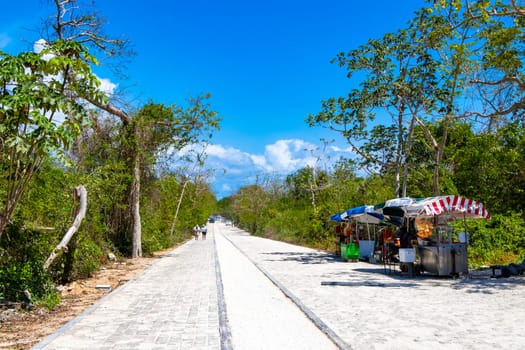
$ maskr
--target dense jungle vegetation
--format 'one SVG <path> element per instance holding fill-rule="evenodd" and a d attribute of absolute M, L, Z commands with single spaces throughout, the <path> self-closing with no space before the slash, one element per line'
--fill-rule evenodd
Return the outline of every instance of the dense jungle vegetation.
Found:
<path fill-rule="evenodd" d="M 240 188 L 234 195 L 217 201 L 208 182 L 209 174 L 205 167 L 205 146 L 221 121 L 204 94 L 172 106 L 153 101 L 132 108 L 100 90 L 100 83 L 91 69 L 101 58 L 125 56 L 129 42 L 105 38 L 97 16 L 91 12 L 73 19 L 65 15 L 82 14 L 63 10 L 68 6 L 76 6 L 78 1 L 66 0 L 56 7 L 57 12 L 41 52 L 23 52 L 15 56 L 0 51 L 0 299 L 23 300 L 27 290 L 43 305 L 53 306 L 58 300 L 53 286 L 94 273 L 111 253 L 135 257 L 187 240 L 196 220 L 203 223 L 211 213 L 222 213 L 253 234 L 330 250 L 336 249 L 330 215 L 349 208 L 402 196 L 425 197 L 442 194 L 458 194 L 484 203 L 491 213 L 491 220 L 472 220 L 467 224 L 471 237 L 471 266 L 522 261 L 525 255 L 525 87 L 524 78 L 525 8 L 516 1 L 433 1 L 416 13 L 406 28 L 338 54 L 333 59 L 358 86 L 345 96 L 323 100 L 319 113 L 308 116 L 306 122 L 314 128 L 324 127 L 345 138 L 358 157 L 329 163 L 320 147 L 315 163 L 283 178 L 262 173 L 254 184 Z M 88 193 L 88 210 L 81 226 L 63 251 L 47 269 L 43 264 L 71 225 L 78 206 L 71 194 L 75 187 L 82 184 Z M 387 117 L 391 124 L 377 124 L 376 120 Z M 190 148 L 183 158 L 177 151 Z M 88 36 L 82 37 L 85 28 L 92 28 Z"/>
<path fill-rule="evenodd" d="M 204 223 L 216 207 L 216 200 L 206 180 L 208 175 L 204 168 L 204 149 L 214 131 L 218 129 L 220 119 L 209 103 L 209 93 L 170 105 L 151 101 L 141 106 L 131 107 L 113 92 L 102 91 L 101 82 L 91 69 L 101 60 L 118 59 L 116 66 L 122 68 L 125 57 L 131 54 L 128 41 L 109 37 L 103 33 L 103 20 L 88 5 L 75 0 L 50 2 L 57 13 L 44 24 L 49 37 L 38 40 L 34 51 L 12 55 L 0 51 L 0 275 L 0 300 L 24 300 L 28 298 L 50 307 L 58 302 L 55 285 L 87 276 L 98 270 L 108 257 L 128 256 L 135 257 L 172 246 L 187 239 L 195 222 Z M 87 211 L 83 209 L 86 199 L 77 193 L 87 193 Z M 65 240 L 65 247 L 57 247 L 60 241 Z"/>

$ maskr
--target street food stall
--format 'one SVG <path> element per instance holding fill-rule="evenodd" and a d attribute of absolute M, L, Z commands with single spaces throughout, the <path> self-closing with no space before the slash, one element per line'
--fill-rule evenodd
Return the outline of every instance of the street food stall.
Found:
<path fill-rule="evenodd" d="M 468 237 L 466 219 L 490 218 L 489 213 L 481 202 L 454 195 L 427 198 L 407 208 L 407 215 L 415 218 L 418 226 L 418 241 L 417 245 L 421 271 L 439 275 L 449 275 L 468 274 Z M 456 220 L 463 220 L 464 227 L 462 232 L 454 233 L 450 223 Z"/>
<path fill-rule="evenodd" d="M 456 195 L 449 195 L 424 198 L 405 197 L 392 199 L 374 206 L 359 206 L 334 215 L 329 219 L 339 222 L 336 232 L 341 255 L 345 259 L 366 259 L 371 262 L 379 260 L 390 266 L 399 264 L 402 271 L 412 273 L 417 271 L 442 276 L 450 275 L 455 276 L 468 273 L 468 242 L 467 219 L 483 218 L 489 219 L 490 215 L 482 203 Z M 463 228 L 461 232 L 455 232 L 451 224 L 458 220 L 463 220 Z"/>
<path fill-rule="evenodd" d="M 415 237 L 415 233 L 409 219 L 405 217 L 407 207 L 417 202 L 419 199 L 407 197 L 392 199 L 382 203 L 376 204 L 374 208 L 375 215 L 382 218 L 384 222 L 389 223 L 393 229 L 388 229 L 384 231 L 390 234 L 384 236 L 382 247 L 382 260 L 385 264 L 389 265 L 398 263 L 403 264 L 410 264 L 411 269 L 415 259 L 415 254 L 413 254 L 413 248 Z"/>
<path fill-rule="evenodd" d="M 376 225 L 381 223 L 381 219 L 367 214 L 374 211 L 374 206 L 365 205 L 346 210 L 346 211 L 333 215 L 330 219 L 341 223 L 336 228 L 336 233 L 337 241 L 341 248 L 341 256 L 345 259 L 353 260 L 362 259 L 367 259 L 369 260 L 373 258 L 376 235 Z"/>
<path fill-rule="evenodd" d="M 330 216 L 330 220 L 335 221 L 339 223 L 335 228 L 336 235 L 337 253 L 345 260 L 355 260 L 359 258 L 359 246 L 357 241 L 352 234 L 351 227 L 349 223 L 349 219 L 348 210 Z"/>
<path fill-rule="evenodd" d="M 412 267 L 413 264 L 417 264 L 417 269 L 421 272 L 426 272 L 437 275 L 456 275 L 468 273 L 468 237 L 466 223 L 466 219 L 481 218 L 491 218 L 483 204 L 466 198 L 454 195 L 447 195 L 420 199 L 408 198 L 400 198 L 385 202 L 380 208 L 376 208 L 376 211 L 387 217 L 401 217 L 402 223 L 398 230 L 398 235 L 400 239 L 399 260 L 400 264 Z M 454 232 L 450 224 L 457 219 L 464 221 L 464 227 L 462 232 Z"/>

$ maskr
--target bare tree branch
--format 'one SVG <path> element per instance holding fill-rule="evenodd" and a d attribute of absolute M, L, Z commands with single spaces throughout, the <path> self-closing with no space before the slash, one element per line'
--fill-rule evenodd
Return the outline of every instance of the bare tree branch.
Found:
<path fill-rule="evenodd" d="M 72 226 L 69 229 L 64 236 L 61 241 L 54 249 L 46 261 L 43 266 L 46 271 L 51 264 L 61 251 L 67 251 L 67 246 L 69 242 L 73 236 L 78 230 L 82 221 L 86 215 L 87 207 L 87 192 L 84 186 L 80 185 L 75 188 L 73 196 L 74 200 L 79 200 L 80 204 L 78 211 Z"/>
<path fill-rule="evenodd" d="M 515 76 L 506 76 L 501 79 L 496 81 L 485 81 L 476 79 L 470 80 L 470 83 L 473 84 L 492 85 L 491 86 L 501 85 L 507 83 L 516 83 L 521 89 L 525 90 L 525 81 Z"/>

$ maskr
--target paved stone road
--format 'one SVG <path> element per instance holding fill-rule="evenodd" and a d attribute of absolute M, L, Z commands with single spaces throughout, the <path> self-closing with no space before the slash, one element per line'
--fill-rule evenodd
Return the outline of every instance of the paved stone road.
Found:
<path fill-rule="evenodd" d="M 311 350 L 333 350 L 337 349 L 336 345 L 292 302 L 283 293 L 275 284 L 252 263 L 249 258 L 236 248 L 229 239 L 231 232 L 229 228 L 219 226 L 215 228 L 217 250 L 220 263 L 226 309 L 228 327 L 231 333 L 231 344 L 234 349 L 279 349 L 288 350 L 292 349 Z"/>
<path fill-rule="evenodd" d="M 332 255 L 306 248 L 250 236 L 240 230 L 214 223 L 206 241 L 190 241 L 155 263 L 135 279 L 113 292 L 58 332 L 38 344 L 34 349 L 230 349 L 233 344 L 244 344 L 243 349 L 267 349 L 264 339 L 278 332 L 270 331 L 251 346 L 228 339 L 236 333 L 229 332 L 228 305 L 223 302 L 232 298 L 232 283 L 259 283 L 250 292 L 254 302 L 263 299 L 265 304 L 281 297 L 272 292 L 271 297 L 265 299 L 257 297 L 257 290 L 264 298 L 270 295 L 262 284 L 229 272 L 235 265 L 252 263 L 291 299 L 339 348 L 354 349 L 522 349 L 525 343 L 525 336 L 522 325 L 525 318 L 525 277 L 498 280 L 490 279 L 411 278 L 385 274 L 383 266 L 364 263 L 346 263 Z M 225 260 L 234 255 L 231 247 L 226 248 L 226 240 L 238 249 L 245 258 L 242 262 Z M 239 309 L 231 307 L 231 323 L 239 318 Z M 320 348 L 313 346 L 309 347 L 298 341 L 298 348 L 302 350 Z M 224 290 L 219 266 L 224 270 L 225 286 Z M 290 333 L 289 337 L 304 338 L 303 334 Z M 282 323 L 265 321 L 270 326 Z M 285 349 L 295 349 L 288 342 Z M 223 299 L 222 292 L 230 293 Z M 216 249 L 220 249 L 218 260 Z M 234 298 L 244 297 L 241 293 Z"/>
<path fill-rule="evenodd" d="M 41 343 L 36 345 L 33 349 L 127 349 L 220 349 L 219 318 L 213 235 L 208 234 L 209 239 L 205 241 L 191 240 L 156 262 L 136 278 L 108 295 L 58 332 L 48 337 Z"/>
<path fill-rule="evenodd" d="M 330 254 L 280 242 L 249 236 L 240 230 L 231 232 L 226 236 L 253 261 L 256 265 L 284 287 L 289 295 L 300 302 L 308 311 L 315 315 L 326 329 L 335 334 L 341 348 L 364 349 L 476 349 L 525 349 L 525 334 L 522 329 L 525 318 L 525 276 L 506 279 L 491 279 L 486 276 L 467 279 L 456 279 L 432 276 L 410 277 L 393 274 L 386 274 L 383 266 L 364 262 L 351 263 L 345 262 Z"/>

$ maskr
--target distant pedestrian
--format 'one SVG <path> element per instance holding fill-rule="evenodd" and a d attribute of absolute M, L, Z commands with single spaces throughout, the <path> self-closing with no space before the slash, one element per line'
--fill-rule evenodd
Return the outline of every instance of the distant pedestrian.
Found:
<path fill-rule="evenodd" d="M 196 240 L 198 240 L 200 229 L 199 225 L 197 224 L 196 224 L 193 229 L 193 233 L 195 241 Z"/>
<path fill-rule="evenodd" d="M 205 226 L 204 224 L 201 228 L 202 240 L 206 240 L 207 228 L 206 224 Z"/>

